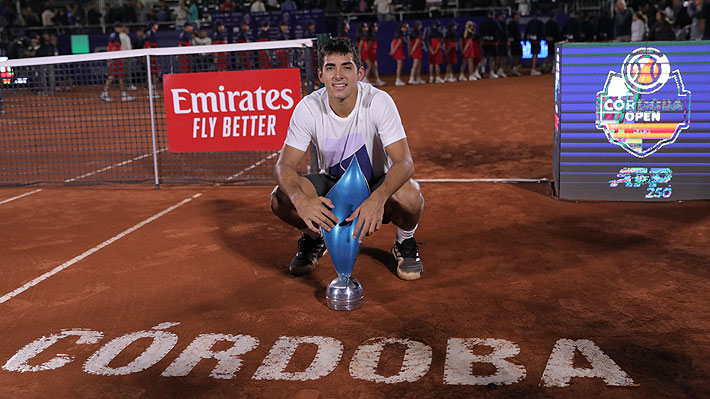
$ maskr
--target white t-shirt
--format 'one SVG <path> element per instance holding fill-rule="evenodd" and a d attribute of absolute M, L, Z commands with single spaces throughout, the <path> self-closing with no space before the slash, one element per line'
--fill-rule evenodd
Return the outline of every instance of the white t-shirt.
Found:
<path fill-rule="evenodd" d="M 285 144 L 303 151 L 307 150 L 311 141 L 318 148 L 320 172 L 333 176 L 341 176 L 348 167 L 353 156 L 357 156 L 360 167 L 369 182 L 377 180 L 387 172 L 392 162 L 386 153 L 385 147 L 406 137 L 395 103 L 387 93 L 366 83 L 358 82 L 358 94 L 355 107 L 347 117 L 343 118 L 336 115 L 329 105 L 327 92 L 324 87 L 303 98 L 296 106 L 291 118 Z"/>

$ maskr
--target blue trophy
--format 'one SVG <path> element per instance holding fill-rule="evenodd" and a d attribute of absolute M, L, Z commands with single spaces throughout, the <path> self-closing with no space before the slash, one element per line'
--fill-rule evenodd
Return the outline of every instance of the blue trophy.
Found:
<path fill-rule="evenodd" d="M 352 271 L 360 246 L 357 238 L 353 238 L 354 231 L 358 218 L 349 222 L 345 221 L 363 201 L 369 197 L 370 191 L 367 181 L 360 167 L 355 155 L 348 168 L 332 189 L 326 195 L 332 202 L 334 206 L 333 212 L 340 222 L 329 232 L 322 229 L 325 243 L 338 275 L 328 286 L 326 292 L 326 298 L 327 306 L 334 310 L 354 310 L 361 307 L 364 299 L 362 287 L 358 280 L 351 276 Z"/>

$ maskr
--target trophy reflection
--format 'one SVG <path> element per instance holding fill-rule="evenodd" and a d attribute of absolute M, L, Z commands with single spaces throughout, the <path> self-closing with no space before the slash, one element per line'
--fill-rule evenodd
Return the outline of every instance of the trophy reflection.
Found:
<path fill-rule="evenodd" d="M 328 286 L 326 292 L 326 303 L 329 308 L 335 310 L 354 310 L 361 308 L 364 298 L 362 285 L 351 275 L 360 246 L 357 238 L 353 238 L 354 229 L 358 218 L 350 222 L 344 222 L 361 203 L 370 196 L 370 191 L 367 181 L 360 167 L 355 155 L 346 171 L 326 196 L 331 200 L 334 206 L 332 211 L 341 222 L 329 231 L 322 230 L 326 246 L 338 275 Z"/>

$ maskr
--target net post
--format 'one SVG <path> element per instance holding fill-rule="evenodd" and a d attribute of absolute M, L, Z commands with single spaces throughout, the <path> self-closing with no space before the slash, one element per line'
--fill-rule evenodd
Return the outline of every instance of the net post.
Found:
<path fill-rule="evenodd" d="M 154 104 L 153 100 L 154 98 L 154 90 L 152 82 L 152 74 L 150 54 L 146 54 L 146 70 L 148 85 L 148 93 L 150 108 L 150 116 L 151 124 L 152 140 L 153 158 L 155 182 L 155 190 L 160 188 L 159 182 L 159 178 L 157 158 L 156 135 L 155 123 Z"/>
<path fill-rule="evenodd" d="M 311 94 L 314 90 L 314 83 L 315 77 L 314 77 L 313 54 L 313 46 L 309 47 L 305 47 L 305 58 L 306 76 L 307 80 L 306 85 L 307 93 Z"/>

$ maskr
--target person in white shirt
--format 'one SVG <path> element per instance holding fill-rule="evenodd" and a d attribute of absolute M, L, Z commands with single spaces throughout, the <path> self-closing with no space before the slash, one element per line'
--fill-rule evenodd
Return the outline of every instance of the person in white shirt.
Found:
<path fill-rule="evenodd" d="M 133 91 L 137 90 L 137 87 L 133 83 L 133 79 L 132 70 L 134 58 L 125 58 L 124 61 L 124 66 L 125 74 L 127 85 L 127 89 Z M 123 30 L 119 32 L 119 37 L 121 44 L 121 51 L 132 50 L 132 44 L 131 39 L 128 33 L 130 28 L 124 26 Z"/>
<path fill-rule="evenodd" d="M 266 9 L 264 3 L 260 0 L 254 0 L 251 5 L 250 10 L 252 12 L 266 12 Z"/>
<path fill-rule="evenodd" d="M 648 28 L 645 15 L 640 12 L 635 12 L 632 17 L 631 32 L 631 41 L 642 41 L 647 37 L 648 33 Z"/>
<path fill-rule="evenodd" d="M 351 221 L 358 218 L 354 234 L 362 242 L 364 236 L 373 234 L 384 223 L 392 222 L 398 228 L 392 252 L 397 262 L 397 275 L 404 280 L 413 280 L 421 277 L 423 269 L 414 235 L 424 207 L 424 201 L 417 182 L 412 178 L 414 167 L 403 126 L 394 101 L 387 93 L 360 81 L 365 75 L 357 46 L 349 38 L 331 38 L 320 46 L 318 76 L 325 87 L 303 98 L 295 108 L 290 123 L 286 139 L 274 172 L 277 185 L 272 194 L 271 209 L 280 219 L 302 231 L 298 252 L 288 267 L 292 274 L 299 275 L 312 271 L 325 251 L 324 241 L 319 229 L 329 230 L 341 221 L 330 210 L 334 205 L 325 196 L 345 171 L 355 156 L 371 189 L 371 195 L 344 221 Z M 312 141 L 318 151 L 320 173 L 300 176 L 295 168 L 303 158 Z"/>
<path fill-rule="evenodd" d="M 43 27 L 54 26 L 54 22 L 53 19 L 56 15 L 53 10 L 51 10 L 48 5 L 47 8 L 43 11 L 41 15 L 42 23 Z"/>
<path fill-rule="evenodd" d="M 375 0 L 373 4 L 376 9 L 379 21 L 383 21 L 390 20 L 392 0 Z"/>

